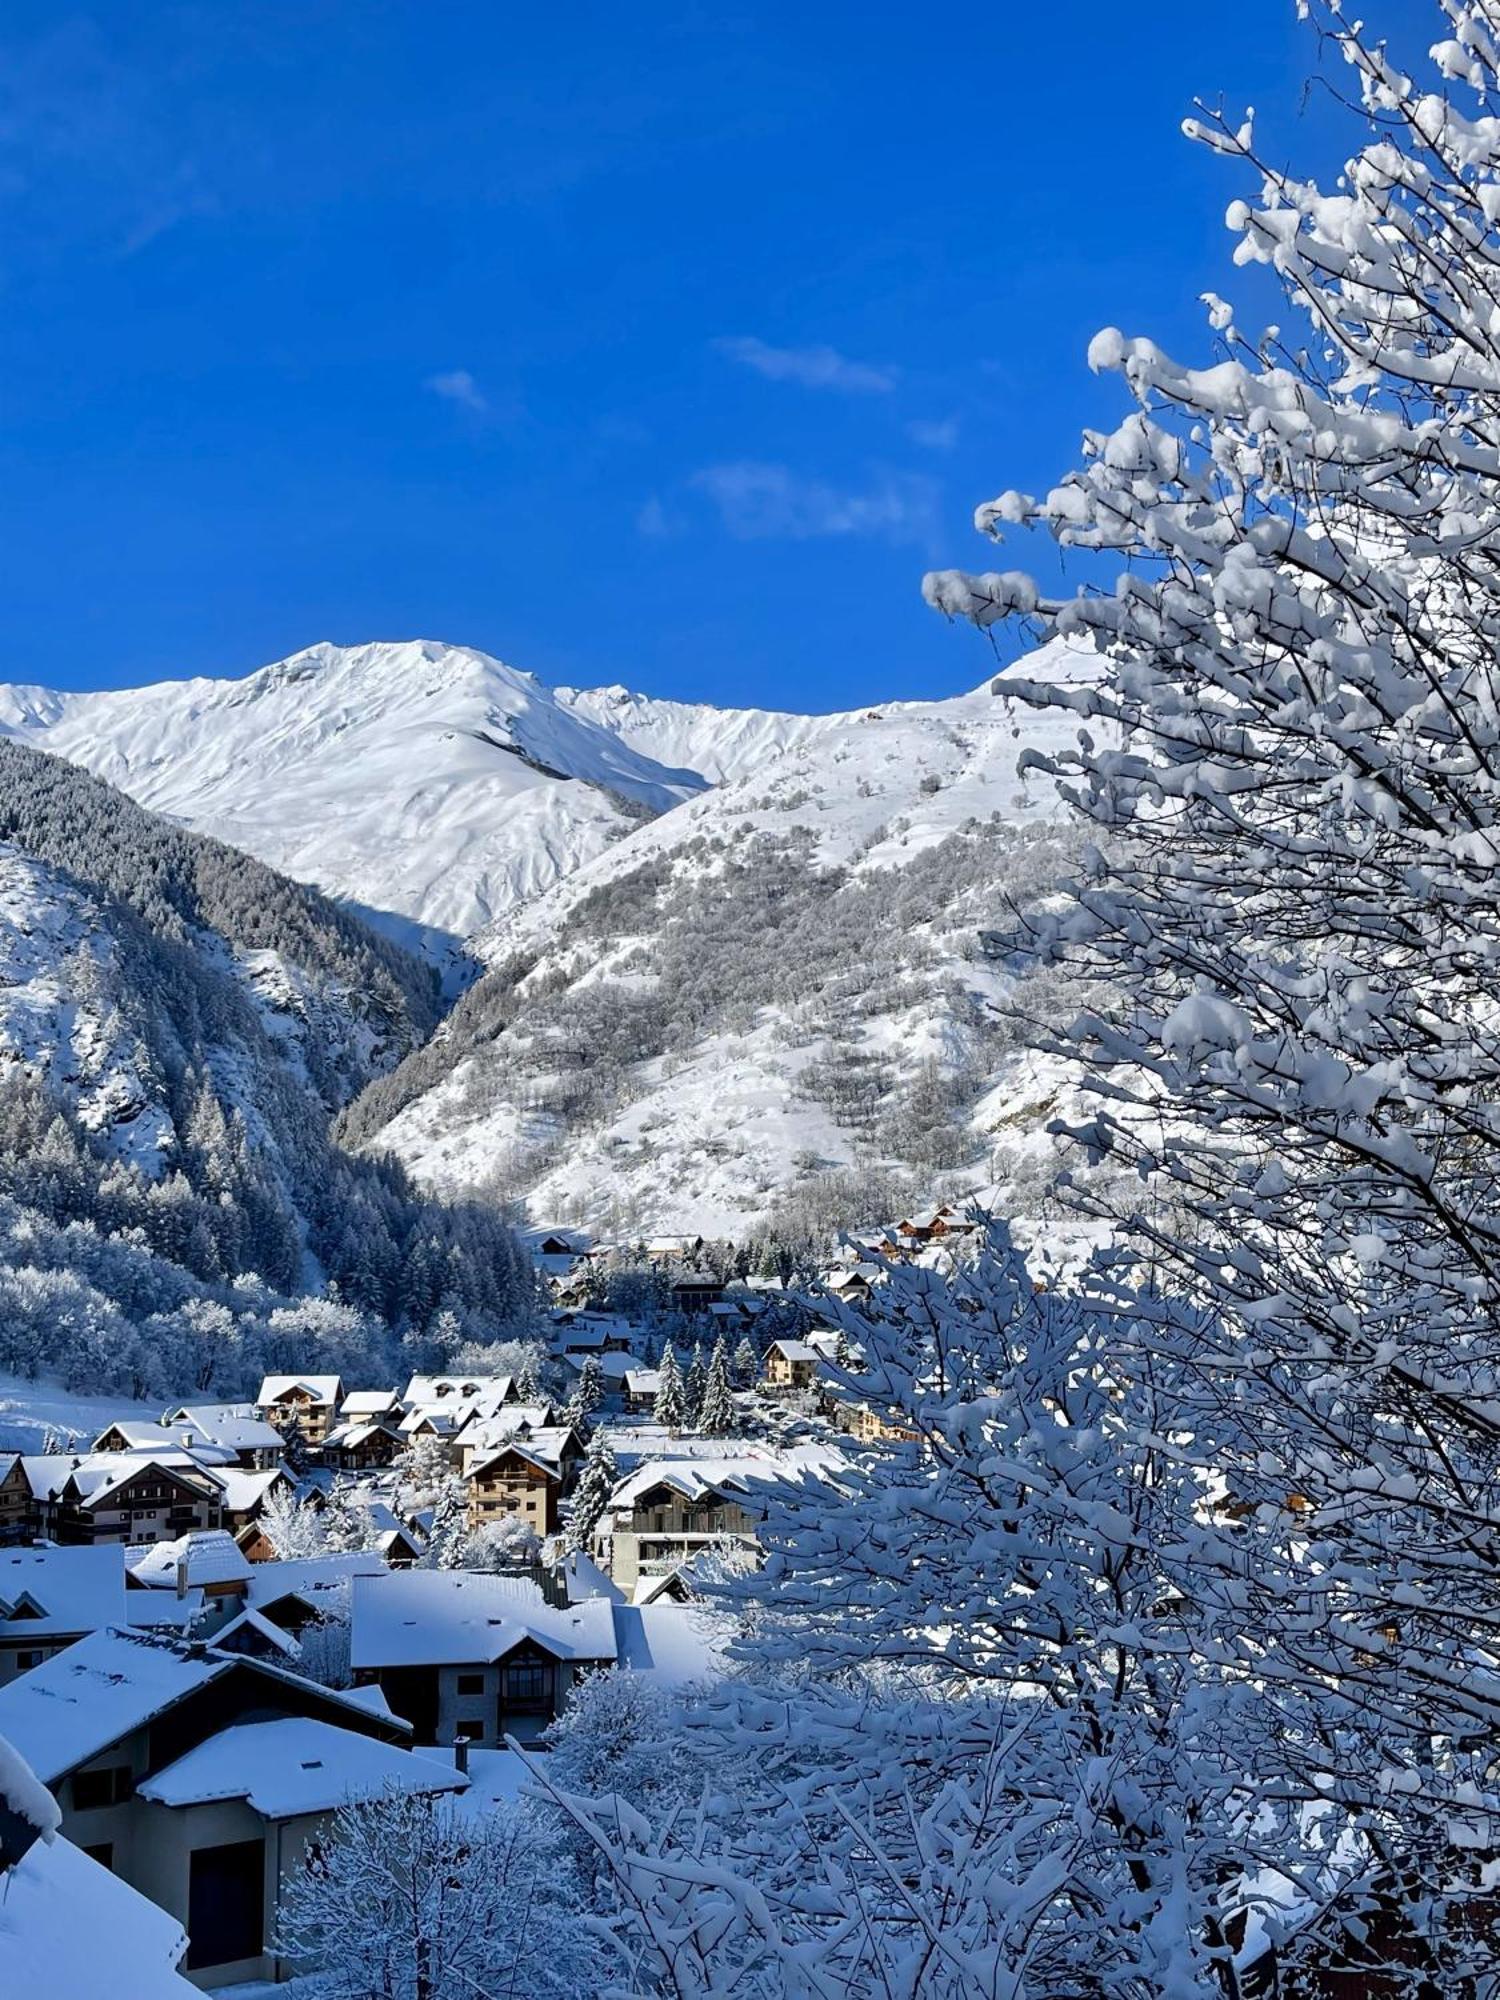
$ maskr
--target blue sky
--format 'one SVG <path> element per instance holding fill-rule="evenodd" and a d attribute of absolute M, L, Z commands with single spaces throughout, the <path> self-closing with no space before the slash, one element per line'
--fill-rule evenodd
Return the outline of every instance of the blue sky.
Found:
<path fill-rule="evenodd" d="M 661 695 L 811 708 L 958 690 L 983 678 L 988 653 L 921 606 L 924 567 L 993 560 L 970 526 L 974 504 L 1010 484 L 1035 489 L 1074 463 L 1079 428 L 1118 411 L 1119 389 L 1085 371 L 1087 337 L 1106 322 L 1204 352 L 1203 289 L 1240 298 L 1221 217 L 1241 183 L 1177 135 L 1194 93 L 1253 104 L 1272 151 L 1327 172 L 1346 148 L 1325 96 L 1301 88 L 1316 53 L 1289 0 L 1159 0 L 1149 13 L 1092 0 L 1043 7 L 885 4 L 523 5 L 120 1 L 91 14 L 11 0 L 0 25 L 0 565 L 4 677 L 86 687 L 248 669 L 313 641 L 426 636 L 474 643 L 554 681 L 622 681 Z M 1380 0 L 1380 22 L 1414 59 L 1433 37 L 1435 6 Z"/>

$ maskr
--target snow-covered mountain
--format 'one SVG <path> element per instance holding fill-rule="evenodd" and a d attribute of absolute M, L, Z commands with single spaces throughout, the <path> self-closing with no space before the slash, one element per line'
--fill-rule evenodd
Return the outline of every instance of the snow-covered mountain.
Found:
<path fill-rule="evenodd" d="M 585 1222 L 610 1233 L 688 1229 L 738 1238 L 836 1196 L 840 1173 L 915 1191 L 968 1188 L 1046 1170 L 1036 1137 L 1066 1080 L 1035 1065 L 992 1011 L 1011 976 L 981 951 L 980 930 L 1003 917 L 1002 899 L 1046 894 L 1065 864 L 1051 784 L 1018 772 L 1020 753 L 1071 736 L 1071 722 L 1012 711 L 986 690 L 950 702 L 890 704 L 838 719 L 728 717 L 714 739 L 696 715 L 608 690 L 575 697 L 657 752 L 702 760 L 717 741 L 729 775 L 633 833 L 476 935 L 472 946 L 492 967 L 421 1051 L 367 1092 L 343 1123 L 348 1139 L 394 1150 L 420 1181 L 445 1190 L 479 1187 L 527 1200 L 535 1220 Z M 1094 658 L 1054 645 L 1025 663 L 1032 675 L 1090 676 Z"/>
<path fill-rule="evenodd" d="M 618 690 L 558 691 L 471 648 L 412 641 L 342 648 L 322 643 L 241 679 L 172 681 L 134 690 L 70 693 L 23 685 L 0 685 L 0 731 L 79 763 L 153 809 L 243 850 L 355 907 L 388 933 L 446 965 L 469 936 L 565 879 L 639 824 L 818 729 L 830 720 L 653 701 Z"/>

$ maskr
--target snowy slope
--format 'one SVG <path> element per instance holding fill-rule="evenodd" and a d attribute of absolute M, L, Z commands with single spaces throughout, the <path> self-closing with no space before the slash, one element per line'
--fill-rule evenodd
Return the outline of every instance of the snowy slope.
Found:
<path fill-rule="evenodd" d="M 494 968 L 418 1055 L 368 1091 L 348 1121 L 352 1139 L 394 1150 L 423 1182 L 444 1190 L 478 1186 L 526 1198 L 535 1221 L 587 1223 L 606 1233 L 693 1230 L 741 1239 L 784 1207 L 787 1191 L 844 1167 L 888 1168 L 918 1187 L 964 1189 L 1046 1171 L 1038 1131 L 1071 1083 L 1012 1047 L 989 1007 L 1010 982 L 977 948 L 979 929 L 999 919 L 1002 893 L 1044 894 L 1062 865 L 1051 785 L 1016 770 L 1021 751 L 1067 740 L 1076 725 L 999 703 L 987 689 L 951 702 L 896 704 L 840 718 L 806 718 L 784 743 L 750 711 L 725 719 L 726 759 L 749 767 L 635 832 L 479 934 L 472 945 Z M 607 690 L 576 700 L 621 710 L 619 726 L 657 754 L 704 760 L 708 739 L 697 716 Z M 1080 679 L 1095 672 L 1093 659 L 1054 645 L 1025 663 L 1027 673 Z"/>
<path fill-rule="evenodd" d="M 343 648 L 320 644 L 240 680 L 168 682 L 136 690 L 67 694 L 30 686 L 0 686 L 0 730 L 82 764 L 151 808 L 240 848 L 362 910 L 394 935 L 443 959 L 473 932 L 567 876 L 650 815 L 666 810 L 722 774 L 725 753 L 714 751 L 718 711 L 602 695 L 559 693 L 471 648 L 412 642 Z M 746 760 L 768 754 L 807 718 L 733 717 L 732 731 Z"/>
<path fill-rule="evenodd" d="M 0 735 L 8 734 L 79 763 L 154 810 L 223 840 L 357 908 L 386 932 L 459 975 L 461 946 L 592 863 L 646 820 L 725 782 L 752 776 L 785 752 L 860 734 L 871 715 L 921 714 L 920 704 L 821 717 L 659 700 L 617 688 L 556 690 L 473 649 L 426 641 L 341 647 L 322 643 L 242 679 L 174 681 L 132 690 L 70 694 L 28 685 L 0 685 Z M 992 703 L 986 695 L 931 707 L 934 715 Z"/>

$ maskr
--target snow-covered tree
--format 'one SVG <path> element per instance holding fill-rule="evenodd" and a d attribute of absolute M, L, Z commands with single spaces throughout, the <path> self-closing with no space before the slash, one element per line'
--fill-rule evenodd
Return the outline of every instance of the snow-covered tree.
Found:
<path fill-rule="evenodd" d="M 1463 1956 L 1466 1814 L 1493 1795 L 1500 1706 L 1500 1477 L 1495 1400 L 1500 1378 L 1500 920 L 1500 314 L 1500 5 L 1445 0 L 1446 31 L 1419 79 L 1326 0 L 1308 0 L 1369 120 L 1358 152 L 1331 191 L 1278 165 L 1253 128 L 1205 112 L 1189 133 L 1248 176 L 1228 215 L 1239 265 L 1266 268 L 1289 310 L 1281 331 L 1243 335 L 1229 302 L 1208 299 L 1219 352 L 1199 367 L 1110 329 L 1093 340 L 1090 365 L 1121 376 L 1136 406 L 1118 425 L 1086 437 L 1087 464 L 1041 498 L 1007 492 L 978 511 L 986 532 L 1040 525 L 1064 545 L 1128 562 L 1117 588 L 1050 599 L 1020 572 L 930 576 L 930 602 L 985 626 L 1018 613 L 1098 650 L 1097 672 L 1003 683 L 1017 700 L 1079 718 L 1076 750 L 1033 758 L 1100 830 L 1070 904 L 1031 936 L 1096 983 L 1097 1003 L 1065 1028 L 1036 1024 L 1037 1043 L 1082 1061 L 1101 1092 L 1095 1116 L 1071 1135 L 1092 1153 L 1136 1165 L 1142 1181 L 1077 1179 L 1076 1199 L 1107 1212 L 1166 1283 L 1212 1308 L 1187 1347 L 1176 1328 L 1159 1343 L 1198 1388 L 1181 1441 L 1205 1468 L 1228 1415 L 1242 1428 L 1226 1474 L 1244 1530 L 1243 1643 L 1288 1706 L 1299 1774 L 1411 1916 L 1415 1977 L 1453 1991 Z"/>
<path fill-rule="evenodd" d="M 684 1379 L 683 1392 L 686 1421 L 694 1427 L 699 1426 L 701 1408 L 706 1379 L 706 1370 L 701 1341 L 697 1341 L 694 1345 Z"/>
<path fill-rule="evenodd" d="M 737 1647 L 748 1673 L 694 1715 L 693 1740 L 718 1745 L 738 1776 L 694 1814 L 624 1818 L 558 1766 L 562 1808 L 598 1846 L 607 1878 L 649 1946 L 646 1971 L 670 1995 L 840 1996 L 840 2000 L 1053 2000 L 1061 1994 L 1135 2000 L 1230 1992 L 1232 1945 L 1261 1856 L 1297 1872 L 1305 1833 L 1275 1744 L 1283 1717 L 1276 1691 L 1255 1681 L 1236 1588 L 1246 1555 L 1238 1521 L 1217 1517 L 1212 1486 L 1177 1449 L 1185 1389 L 1155 1357 L 1156 1320 L 1036 1286 L 998 1231 L 974 1261 L 950 1273 L 898 1265 L 864 1314 L 837 1308 L 866 1365 L 845 1387 L 898 1417 L 915 1438 L 865 1450 L 845 1469 L 775 1489 L 762 1530 L 764 1571 L 723 1581 L 714 1595 L 753 1614 Z"/>
<path fill-rule="evenodd" d="M 654 1422 L 674 1432 L 682 1429 L 688 1419 L 685 1385 L 674 1347 L 669 1341 L 663 1350 L 659 1366 L 659 1383 L 653 1406 Z"/>
<path fill-rule="evenodd" d="M 484 1524 L 465 1535 L 456 1553 L 456 1560 L 446 1566 L 475 1571 L 499 1573 L 527 1569 L 539 1560 L 542 1552 L 542 1538 L 532 1524 L 512 1515 Z"/>
<path fill-rule="evenodd" d="M 754 1384 L 759 1369 L 760 1361 L 756 1350 L 747 1336 L 741 1338 L 733 1358 L 733 1372 L 736 1385 L 742 1388 L 747 1388 Z"/>
<path fill-rule="evenodd" d="M 545 1357 L 542 1350 L 535 1344 L 528 1342 L 515 1376 L 517 1391 L 522 1403 L 531 1403 L 541 1400 L 543 1396 L 543 1366 Z"/>
<path fill-rule="evenodd" d="M 262 1511 L 259 1524 L 279 1560 L 298 1560 L 329 1553 L 328 1538 L 321 1511 L 307 1504 L 285 1485 L 278 1485 L 273 1489 Z"/>
<path fill-rule="evenodd" d="M 464 1490 L 460 1480 L 451 1473 L 438 1491 L 432 1508 L 430 1525 L 419 1561 L 419 1567 L 455 1569 L 464 1567 L 464 1554 L 468 1536 L 468 1522 Z"/>
<path fill-rule="evenodd" d="M 598 1358 L 590 1353 L 583 1358 L 567 1407 L 570 1422 L 580 1426 L 586 1425 L 602 1406 L 606 1391 L 602 1367 Z"/>
<path fill-rule="evenodd" d="M 723 1435 L 731 1433 L 737 1428 L 737 1411 L 731 1387 L 726 1343 L 721 1335 L 716 1341 L 705 1373 L 703 1391 L 697 1414 L 697 1428 L 710 1435 Z"/>
<path fill-rule="evenodd" d="M 592 1436 L 572 1493 L 566 1505 L 562 1542 L 565 1550 L 587 1550 L 606 1511 L 619 1478 L 617 1465 L 605 1431 L 601 1426 Z"/>
<path fill-rule="evenodd" d="M 605 1964 L 596 1933 L 577 1920 L 580 1884 L 563 1847 L 533 1810 L 523 1803 L 466 1814 L 462 1802 L 390 1791 L 346 1804 L 335 1817 L 330 1833 L 287 1878 L 278 1926 L 277 1951 L 308 1977 L 308 1990 L 319 2000 L 500 2000 L 509 1995 L 536 1995 L 538 2000 L 570 2000 L 602 1990 Z"/>

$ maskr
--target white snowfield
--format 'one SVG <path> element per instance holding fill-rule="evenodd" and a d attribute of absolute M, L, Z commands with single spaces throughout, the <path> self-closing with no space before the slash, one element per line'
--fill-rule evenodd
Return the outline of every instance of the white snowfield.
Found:
<path fill-rule="evenodd" d="M 0 731 L 79 763 L 154 810 L 224 840 L 358 908 L 399 939 L 449 963 L 461 944 L 574 874 L 639 824 L 716 784 L 762 771 L 784 751 L 857 734 L 864 714 L 812 716 L 657 700 L 620 689 L 555 689 L 472 648 L 414 641 L 342 647 L 321 643 L 241 679 L 171 681 L 133 690 L 67 693 L 29 685 L 0 685 Z M 997 707 L 986 693 L 950 703 L 896 705 L 880 714 L 936 719 Z"/>

